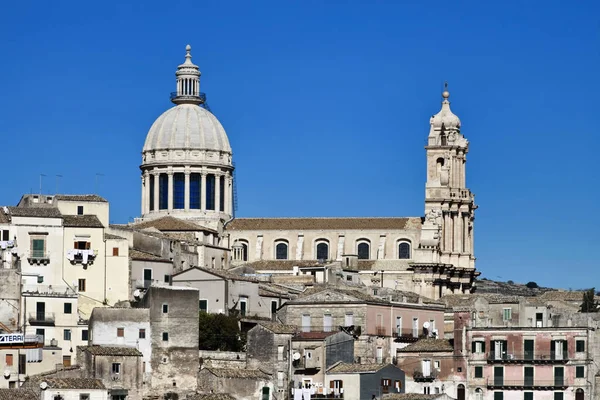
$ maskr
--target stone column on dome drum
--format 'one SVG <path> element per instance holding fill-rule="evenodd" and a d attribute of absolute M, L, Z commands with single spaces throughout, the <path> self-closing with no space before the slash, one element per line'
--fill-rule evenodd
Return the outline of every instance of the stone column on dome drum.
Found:
<path fill-rule="evenodd" d="M 190 171 L 189 167 L 186 167 L 185 169 L 184 200 L 184 207 L 185 211 L 189 211 L 190 209 Z"/>
<path fill-rule="evenodd" d="M 218 212 L 219 210 L 220 212 L 220 198 L 221 194 L 220 189 L 221 185 L 220 184 L 222 177 L 219 173 L 215 173 L 215 181 L 214 187 L 215 193 L 214 210 Z"/>
<path fill-rule="evenodd" d="M 206 172 L 202 170 L 201 175 L 201 209 L 202 211 L 206 211 Z"/>
<path fill-rule="evenodd" d="M 143 210 L 142 215 L 149 213 L 150 209 L 150 179 L 152 179 L 147 169 L 145 172 L 144 170 L 144 199 Z"/>
<path fill-rule="evenodd" d="M 168 175 L 168 210 L 170 213 L 173 209 L 173 171 L 168 171 L 167 175 Z"/>
<path fill-rule="evenodd" d="M 153 173 L 154 185 L 154 210 L 155 212 L 159 210 L 159 188 L 160 184 L 159 177 L 159 172 L 155 170 Z"/>

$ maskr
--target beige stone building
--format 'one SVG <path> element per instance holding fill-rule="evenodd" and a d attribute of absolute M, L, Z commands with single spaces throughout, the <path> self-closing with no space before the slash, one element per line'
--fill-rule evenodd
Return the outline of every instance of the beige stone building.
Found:
<path fill-rule="evenodd" d="M 217 247 L 219 254 L 200 255 L 199 266 L 214 268 L 248 265 L 260 273 L 294 273 L 296 264 L 310 264 L 316 266 L 358 258 L 363 282 L 371 284 L 374 272 L 384 277 L 382 286 L 413 291 L 433 299 L 449 293 L 469 293 L 476 275 L 473 240 L 474 234 L 473 225 L 475 208 L 474 197 L 466 185 L 466 158 L 468 142 L 461 132 L 460 120 L 450 109 L 449 92 L 444 90 L 441 110 L 431 117 L 426 153 L 427 180 L 425 184 L 424 216 L 386 218 L 234 218 L 234 196 L 232 150 L 224 128 L 205 104 L 206 97 L 200 90 L 200 70 L 191 60 L 191 49 L 188 45 L 185 61 L 176 71 L 176 91 L 170 97 L 175 106 L 161 115 L 150 128 L 142 152 L 142 201 L 140 226 L 154 219 L 169 216 L 183 219 L 219 233 L 212 245 Z"/>

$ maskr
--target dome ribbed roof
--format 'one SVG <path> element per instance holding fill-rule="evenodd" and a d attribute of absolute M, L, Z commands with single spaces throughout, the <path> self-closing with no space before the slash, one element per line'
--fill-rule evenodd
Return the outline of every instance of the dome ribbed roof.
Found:
<path fill-rule="evenodd" d="M 231 149 L 227 135 L 222 125 L 214 115 L 205 109 L 194 104 L 180 104 L 164 112 L 154 123 L 149 131 L 142 151 L 181 149 L 192 150 L 211 150 L 231 153 Z"/>

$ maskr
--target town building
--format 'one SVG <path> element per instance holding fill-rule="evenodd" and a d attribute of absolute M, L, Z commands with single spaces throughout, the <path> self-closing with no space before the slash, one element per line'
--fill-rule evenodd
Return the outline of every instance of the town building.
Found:
<path fill-rule="evenodd" d="M 326 385 L 336 394 L 346 400 L 380 399 L 385 395 L 389 393 L 404 393 L 405 381 L 405 373 L 399 368 L 390 364 L 354 364 L 338 363 L 327 370 L 326 377 Z"/>

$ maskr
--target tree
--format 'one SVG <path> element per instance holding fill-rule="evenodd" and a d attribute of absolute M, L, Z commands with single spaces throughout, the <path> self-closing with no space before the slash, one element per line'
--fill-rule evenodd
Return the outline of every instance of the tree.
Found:
<path fill-rule="evenodd" d="M 580 305 L 581 312 L 586 313 L 591 312 L 595 312 L 599 311 L 599 304 L 595 298 L 595 288 L 590 289 L 583 292 L 583 300 L 581 306 Z"/>
<path fill-rule="evenodd" d="M 235 316 L 229 316 L 222 314 L 211 314 L 204 312 L 200 312 L 199 317 L 199 349 L 204 350 L 238 351 L 242 351 L 245 344 L 240 331 L 238 318 Z"/>
<path fill-rule="evenodd" d="M 534 289 L 539 288 L 538 284 L 535 282 L 531 281 L 526 284 L 526 287 L 530 289 Z"/>

